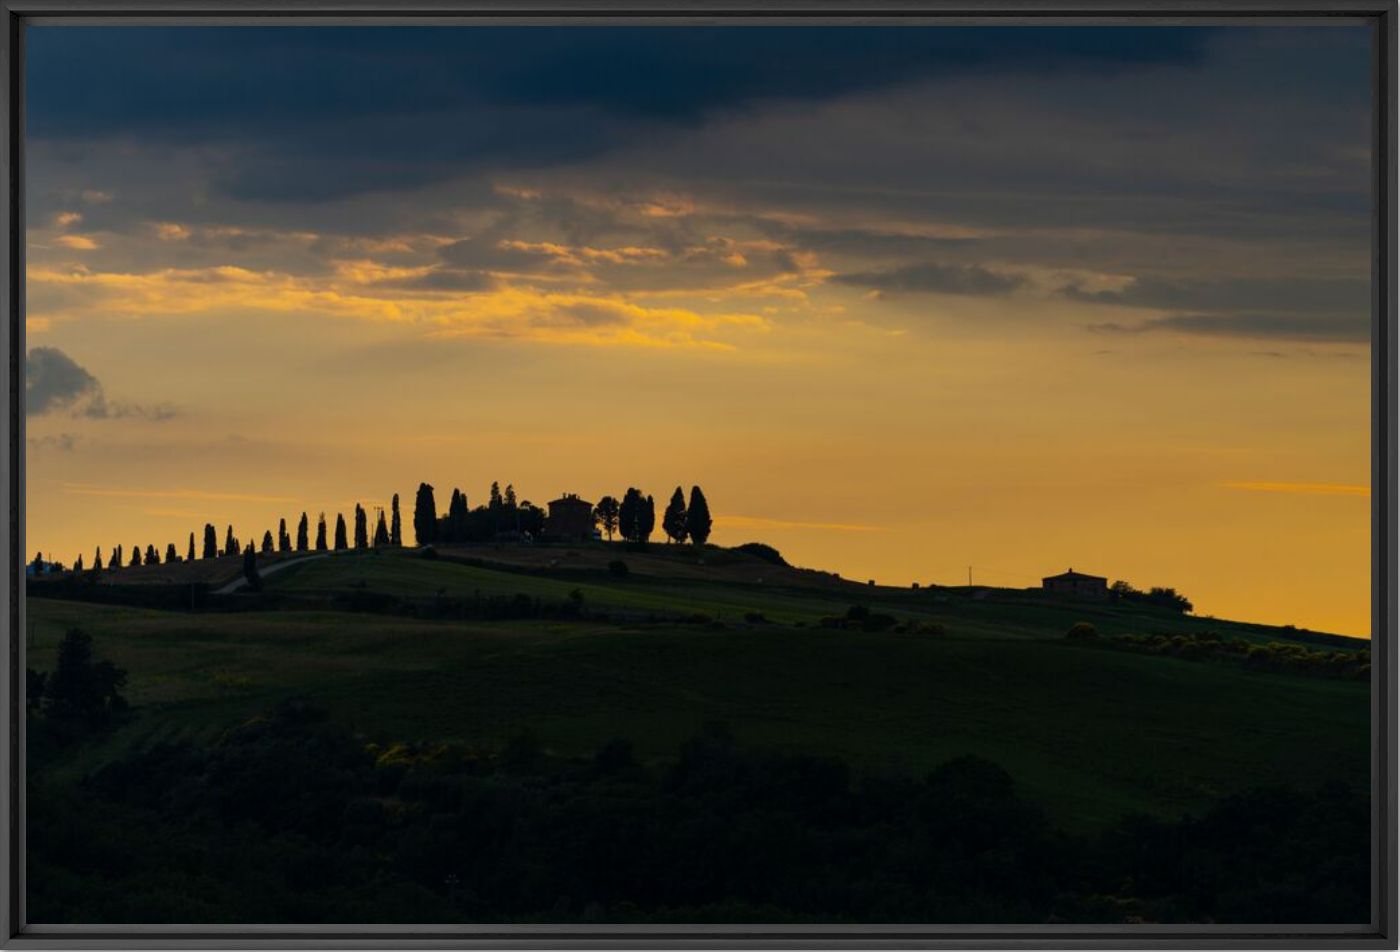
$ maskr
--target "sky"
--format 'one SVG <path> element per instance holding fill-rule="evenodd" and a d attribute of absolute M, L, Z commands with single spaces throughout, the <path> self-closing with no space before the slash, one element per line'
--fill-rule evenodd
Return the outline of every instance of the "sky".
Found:
<path fill-rule="evenodd" d="M 1370 630 L 1370 43 L 1362 27 L 81 27 L 43 26 L 27 30 L 27 546 L 60 559 L 183 540 L 209 521 L 249 539 L 287 519 L 409 500 L 421 480 L 481 504 L 493 479 L 540 505 L 568 491 L 592 500 L 637 486 L 663 504 L 675 486 L 702 485 L 716 519 L 713 543 L 772 543 L 793 563 L 884 583 L 1029 585 L 1067 568 L 1185 592 L 1199 613 L 1367 636 Z"/>

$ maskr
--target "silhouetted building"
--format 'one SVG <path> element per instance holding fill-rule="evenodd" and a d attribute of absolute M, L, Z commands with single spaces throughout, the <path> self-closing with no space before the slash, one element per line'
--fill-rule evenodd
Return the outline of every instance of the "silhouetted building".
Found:
<path fill-rule="evenodd" d="M 1088 599 L 1108 599 L 1108 578 L 1075 572 L 1071 567 L 1067 572 L 1057 575 L 1043 578 L 1042 582 L 1043 590 L 1055 594 Z"/>
<path fill-rule="evenodd" d="M 593 504 L 574 494 L 565 493 L 561 498 L 549 502 L 545 531 L 547 535 L 567 539 L 588 539 L 593 537 L 595 522 L 593 511 Z"/>

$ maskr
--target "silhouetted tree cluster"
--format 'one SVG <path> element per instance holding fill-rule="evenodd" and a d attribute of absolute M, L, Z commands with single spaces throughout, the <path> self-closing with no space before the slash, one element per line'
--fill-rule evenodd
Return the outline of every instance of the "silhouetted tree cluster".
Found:
<path fill-rule="evenodd" d="M 438 515 L 432 486 L 421 482 L 414 500 L 413 527 L 417 545 L 472 543 L 544 535 L 547 517 L 545 510 L 517 497 L 514 485 L 491 482 L 487 505 L 469 508 L 467 494 L 454 487 L 446 513 Z M 605 495 L 594 508 L 595 520 L 610 541 L 618 534 L 627 542 L 645 544 L 655 531 L 657 518 L 654 498 L 631 486 L 621 500 Z M 688 501 L 678 485 L 662 517 L 662 529 L 670 542 L 706 544 L 713 522 L 701 487 L 693 486 Z M 353 545 L 356 549 L 402 544 L 402 527 L 398 493 L 393 494 L 389 517 L 380 509 L 371 535 L 365 506 L 354 504 Z M 308 513 L 301 513 L 293 540 L 285 517 L 279 518 L 276 530 L 265 530 L 255 549 L 263 555 L 311 551 Z M 119 544 L 105 561 L 100 547 L 96 550 L 90 572 L 121 567 L 126 556 L 132 566 L 180 562 L 174 542 L 167 544 L 163 560 L 157 545 L 133 546 L 128 556 Z M 230 524 L 226 526 L 222 547 L 214 523 L 205 523 L 198 557 L 206 560 L 239 555 L 255 547 L 256 535 L 243 544 Z M 319 516 L 314 547 L 317 552 L 348 549 L 352 541 L 343 515 L 337 513 L 334 543 L 329 545 L 327 518 L 324 512 Z M 196 533 L 190 532 L 186 560 L 196 559 Z M 1176 597 L 1172 590 L 1154 589 L 1146 598 Z"/>
<path fill-rule="evenodd" d="M 473 509 L 469 507 L 467 494 L 458 488 L 453 488 L 445 513 L 438 516 L 433 487 L 425 483 L 420 485 L 415 506 L 414 522 L 415 534 L 420 545 L 486 542 L 517 536 L 537 536 L 544 531 L 545 511 L 527 501 L 519 500 L 512 484 L 501 490 L 499 482 L 492 482 L 487 504 Z"/>
<path fill-rule="evenodd" d="M 126 681 L 126 672 L 108 661 L 94 658 L 91 637 L 80 629 L 70 629 L 59 644 L 57 662 L 52 672 L 41 678 L 31 678 L 26 683 L 32 688 L 37 685 L 43 693 L 39 702 L 31 697 L 29 703 L 39 709 L 52 724 L 90 729 L 103 725 L 128 707 L 120 692 Z"/>
<path fill-rule="evenodd" d="M 1143 603 L 1185 614 L 1193 611 L 1193 605 L 1188 598 L 1169 587 L 1153 587 L 1145 592 L 1136 588 L 1126 581 L 1119 580 L 1110 585 L 1110 597 L 1116 600 Z"/>

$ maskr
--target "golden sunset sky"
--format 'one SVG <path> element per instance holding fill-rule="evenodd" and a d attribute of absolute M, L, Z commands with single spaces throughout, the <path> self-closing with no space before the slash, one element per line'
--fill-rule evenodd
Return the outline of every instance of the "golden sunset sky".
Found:
<path fill-rule="evenodd" d="M 716 516 L 714 543 L 770 542 L 793 563 L 893 585 L 977 583 L 1025 587 L 1067 568 L 1184 591 L 1199 613 L 1361 635 L 1370 634 L 1370 39 L 1361 28 L 412 28 L 36 28 L 29 30 L 27 548 L 60 558 L 184 540 L 207 521 L 254 538 L 283 518 L 410 501 L 419 480 L 482 503 L 493 479 L 540 505 L 566 491 L 593 500 L 637 485 L 663 505 L 675 485 L 702 485 Z"/>

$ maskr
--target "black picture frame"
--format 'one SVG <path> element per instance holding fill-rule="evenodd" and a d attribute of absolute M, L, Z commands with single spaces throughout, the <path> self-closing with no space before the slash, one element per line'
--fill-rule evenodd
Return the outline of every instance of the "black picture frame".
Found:
<path fill-rule="evenodd" d="M 1396 706 L 1396 503 L 1397 0 L 880 0 L 212 0 L 0 0 L 3 122 L 0 279 L 4 304 L 3 361 L 7 374 L 0 455 L 8 536 L 0 560 L 6 649 L 0 667 L 0 853 L 0 945 L 15 949 L 141 948 L 278 949 L 429 948 L 891 948 L 1280 948 L 1397 949 Z M 33 926 L 24 917 L 24 574 L 25 426 L 24 401 L 24 36 L 27 25 L 216 24 L 440 24 L 469 22 L 668 24 L 781 22 L 855 25 L 912 23 L 981 24 L 1130 23 L 1136 25 L 1315 23 L 1343 20 L 1371 25 L 1373 37 L 1372 542 L 1372 725 L 1373 919 L 1361 926 L 918 926 L 585 926 L 581 925 L 481 926 Z"/>

